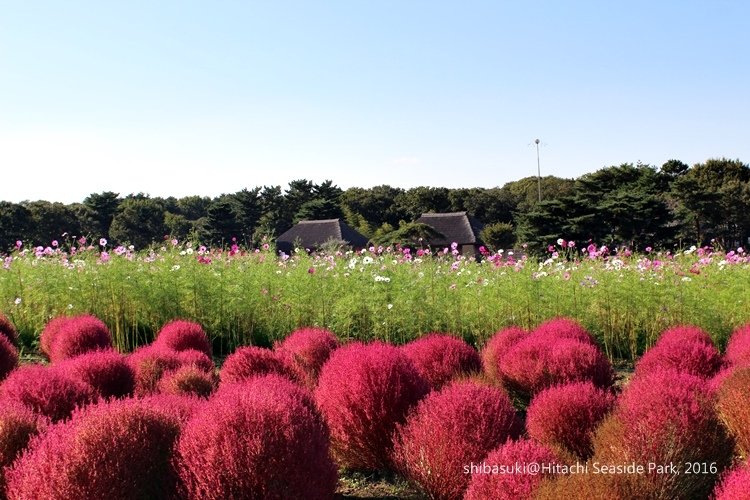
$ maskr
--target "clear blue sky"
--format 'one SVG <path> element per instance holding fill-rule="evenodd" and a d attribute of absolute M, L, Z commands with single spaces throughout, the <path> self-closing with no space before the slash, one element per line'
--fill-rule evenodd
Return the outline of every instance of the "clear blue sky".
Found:
<path fill-rule="evenodd" d="M 665 2 L 337 1 L 273 2 L 211 1 L 0 1 L 0 200 L 44 199 L 71 202 L 97 191 L 146 192 L 155 195 L 214 195 L 263 184 L 286 184 L 292 179 L 332 180 L 340 186 L 494 186 L 536 173 L 535 137 L 541 138 L 541 172 L 571 178 L 607 165 L 638 161 L 658 165 L 673 157 L 690 164 L 721 156 L 750 162 L 750 36 L 747 29 L 750 10 L 746 1 Z"/>

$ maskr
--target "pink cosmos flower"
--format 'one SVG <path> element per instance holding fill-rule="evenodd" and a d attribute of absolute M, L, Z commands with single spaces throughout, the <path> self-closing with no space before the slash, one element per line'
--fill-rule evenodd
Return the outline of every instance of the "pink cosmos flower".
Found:
<path fill-rule="evenodd" d="M 99 243 L 102 246 L 106 246 L 108 242 L 107 241 L 105 238 L 100 238 Z"/>

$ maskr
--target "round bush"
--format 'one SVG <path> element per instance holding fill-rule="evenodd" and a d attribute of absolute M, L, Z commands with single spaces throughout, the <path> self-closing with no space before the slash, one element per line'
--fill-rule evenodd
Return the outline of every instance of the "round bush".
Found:
<path fill-rule="evenodd" d="M 143 396 L 155 393 L 157 390 L 157 385 L 159 381 L 166 372 L 175 370 L 182 365 L 179 355 L 176 351 L 157 346 L 152 345 L 139 348 L 128 356 L 128 362 L 134 371 L 135 377 L 135 394 L 138 396 Z"/>
<path fill-rule="evenodd" d="M 584 460 L 590 457 L 593 452 L 592 438 L 595 429 L 613 407 L 616 398 L 609 391 L 597 388 L 591 382 L 577 382 L 544 389 L 532 399 L 527 411 L 526 424 L 528 436 L 554 449 L 560 449 L 573 454 Z"/>
<path fill-rule="evenodd" d="M 8 338 L 4 336 L 0 336 L 0 381 L 6 378 L 18 365 L 18 351 Z"/>
<path fill-rule="evenodd" d="M 135 388 L 135 373 L 124 356 L 112 349 L 107 350 L 90 352 L 60 362 L 57 366 L 73 378 L 88 384 L 101 396 L 105 398 L 118 398 L 131 395 Z"/>
<path fill-rule="evenodd" d="M 705 378 L 709 378 L 715 375 L 721 367 L 723 362 L 719 351 L 712 345 L 694 341 L 679 341 L 673 340 L 666 343 L 658 343 L 645 353 L 636 365 L 635 376 L 641 376 L 665 369 L 670 369 L 691 374 Z"/>
<path fill-rule="evenodd" d="M 280 355 L 268 349 L 252 346 L 247 347 L 240 347 L 233 353 L 226 358 L 220 372 L 221 383 L 233 383 L 242 381 L 253 377 L 271 374 L 279 374 L 288 377 L 293 380 L 298 381 L 298 374 Z"/>
<path fill-rule="evenodd" d="M 366 345 L 356 342 L 336 350 L 322 369 L 315 395 L 316 400 L 330 428 L 334 456 L 341 466 L 355 469 L 370 470 L 387 469 L 391 467 L 391 455 L 393 444 L 393 435 L 397 425 L 403 423 L 410 408 L 428 393 L 429 387 L 411 362 L 398 348 L 379 342 Z"/>
<path fill-rule="evenodd" d="M 471 382 L 455 382 L 436 392 L 431 393 L 419 403 L 409 415 L 405 424 L 398 426 L 397 435 L 394 447 L 394 461 L 399 472 L 433 499 L 446 499 L 461 498 L 469 483 L 470 476 L 463 471 L 464 465 L 481 460 L 490 451 L 508 440 L 518 436 L 521 426 L 509 397 L 502 389 L 478 385 Z"/>
<path fill-rule="evenodd" d="M 75 408 L 84 406 L 96 401 L 98 396 L 91 386 L 72 377 L 63 371 L 52 367 L 46 367 L 38 365 L 24 365 L 15 370 L 0 387 L 0 399 L 15 401 L 46 417 L 55 422 L 69 417 Z"/>
<path fill-rule="evenodd" d="M 166 394 L 192 394 L 199 397 L 208 398 L 215 389 L 215 381 L 213 376 L 194 366 L 183 366 L 175 370 L 164 374 L 158 382 L 158 392 Z"/>
<path fill-rule="evenodd" d="M 420 374 L 430 385 L 434 389 L 439 389 L 454 378 L 461 376 L 469 376 L 480 371 L 481 367 L 481 360 L 477 351 L 465 342 L 448 334 L 430 333 L 402 346 L 401 350 L 412 362 Z"/>
<path fill-rule="evenodd" d="M 529 500 L 533 498 L 536 490 L 543 479 L 550 474 L 543 471 L 537 474 L 525 473 L 516 473 L 508 474 L 492 472 L 493 468 L 505 467 L 511 470 L 518 464 L 557 464 L 558 459 L 554 451 L 543 445 L 530 440 L 523 439 L 518 441 L 513 441 L 503 444 L 488 455 L 480 463 L 476 464 L 477 470 L 472 472 L 468 489 L 465 496 L 465 500 Z"/>
<path fill-rule="evenodd" d="M 598 348 L 590 344 L 567 338 L 553 340 L 549 337 L 532 334 L 508 351 L 500 361 L 500 368 L 503 384 L 523 399 L 527 399 L 543 389 L 555 385 L 579 381 L 591 381 L 595 386 L 604 388 L 611 386 L 614 380 L 614 372 L 609 361 Z"/>
<path fill-rule="evenodd" d="M 214 373 L 216 367 L 212 359 L 204 353 L 193 349 L 188 349 L 183 351 L 178 352 L 177 356 L 182 366 L 193 366 L 207 373 Z"/>
<path fill-rule="evenodd" d="M 138 399 L 147 407 L 163 413 L 179 422 L 181 427 L 195 415 L 200 412 L 203 406 L 206 402 L 206 399 L 190 394 L 152 394 Z"/>
<path fill-rule="evenodd" d="M 564 317 L 557 317 L 541 323 L 532 333 L 536 338 L 546 338 L 552 341 L 562 339 L 566 339 L 575 340 L 596 346 L 596 342 L 592 335 L 579 323 L 572 319 Z"/>
<path fill-rule="evenodd" d="M 4 468 L 10 466 L 27 446 L 32 437 L 43 431 L 49 423 L 48 419 L 40 416 L 18 402 L 10 401 L 4 401 L 0 406 L 0 498 L 4 498 L 6 490 Z"/>
<path fill-rule="evenodd" d="M 72 318 L 60 324 L 50 346 L 50 361 L 55 363 L 87 352 L 112 348 L 112 337 L 106 325 L 96 317 L 89 315 L 85 315 Z"/>
<path fill-rule="evenodd" d="M 501 382 L 501 377 L 499 365 L 501 359 L 509 349 L 517 344 L 528 336 L 528 332 L 522 328 L 511 326 L 495 333 L 489 340 L 484 347 L 481 353 L 483 371 L 491 381 Z"/>
<path fill-rule="evenodd" d="M 750 465 L 746 464 L 732 468 L 727 473 L 723 475 L 721 480 L 714 491 L 713 500 L 747 500 L 750 496 Z"/>
<path fill-rule="evenodd" d="M 206 333 L 200 324 L 194 322 L 182 320 L 174 320 L 164 325 L 159 332 L 153 344 L 164 347 L 177 351 L 184 351 L 189 349 L 193 349 L 206 354 L 210 358 L 212 354 L 211 344 Z"/>
<path fill-rule="evenodd" d="M 45 326 L 40 335 L 39 348 L 43 355 L 48 359 L 50 358 L 52 345 L 62 327 L 73 318 L 65 316 L 59 316 L 50 320 Z"/>
<path fill-rule="evenodd" d="M 623 393 L 612 416 L 607 418 L 597 430 L 594 439 L 594 460 L 604 463 L 634 463 L 683 464 L 688 462 L 716 463 L 718 470 L 723 469 L 731 460 L 732 444 L 715 411 L 715 400 L 704 379 L 696 376 L 671 370 L 665 370 L 634 379 Z M 639 492 L 638 497 L 679 498 L 704 498 L 710 493 L 715 477 L 709 474 L 648 474 L 643 477 L 645 490 Z"/>
<path fill-rule="evenodd" d="M 33 441 L 28 452 L 21 457 L 7 473 L 8 495 L 11 499 L 46 498 L 103 498 L 112 499 L 167 498 L 173 493 L 175 484 L 170 462 L 173 447 L 179 432 L 179 425 L 176 420 L 135 400 L 116 400 L 108 403 L 95 405 L 76 413 L 70 421 L 55 426 Z"/>
<path fill-rule="evenodd" d="M 18 334 L 16 329 L 12 322 L 0 311 L 0 336 L 4 336 L 13 346 L 16 346 L 18 342 Z"/>
<path fill-rule="evenodd" d="M 693 325 L 679 325 L 669 328 L 661 333 L 657 341 L 656 345 L 663 344 L 696 343 L 702 344 L 707 346 L 714 347 L 713 341 L 708 333 L 701 328 Z"/>
<path fill-rule="evenodd" d="M 306 391 L 280 376 L 266 376 L 225 387 L 206 403 L 201 412 L 186 424 L 177 447 L 177 467 L 184 490 L 181 495 L 186 498 L 216 499 L 235 498 L 278 500 L 295 498 L 332 499 L 336 488 L 337 472 L 329 452 L 329 437 L 325 424 Z"/>
<path fill-rule="evenodd" d="M 731 364 L 736 366 L 750 364 L 750 323 L 736 329 L 732 334 L 727 345 L 725 356 L 727 361 Z"/>
<path fill-rule="evenodd" d="M 537 487 L 533 497 L 536 500 L 585 499 L 596 500 L 600 499 L 625 500 L 645 498 L 661 498 L 644 496 L 649 489 L 645 486 L 644 476 L 639 474 L 620 474 L 592 473 L 593 464 L 589 464 L 589 473 L 575 473 L 567 475 L 560 474 L 543 479 Z"/>
<path fill-rule="evenodd" d="M 275 350 L 289 358 L 303 375 L 308 387 L 315 387 L 321 369 L 333 351 L 339 347 L 338 341 L 333 333 L 326 329 L 309 327 L 295 330 L 281 342 L 275 345 Z"/>
<path fill-rule="evenodd" d="M 734 437 L 738 449 L 741 455 L 747 457 L 750 452 L 750 367 L 734 370 L 721 384 L 718 389 L 718 401 L 717 408 L 720 416 L 727 428 Z"/>

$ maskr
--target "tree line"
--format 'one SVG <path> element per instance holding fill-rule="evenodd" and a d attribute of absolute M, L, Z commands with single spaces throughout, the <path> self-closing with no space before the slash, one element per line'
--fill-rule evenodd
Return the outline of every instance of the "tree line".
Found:
<path fill-rule="evenodd" d="M 123 196 L 114 192 L 92 193 L 80 203 L 66 204 L 46 201 L 0 202 L 0 249 L 9 250 L 18 239 L 29 245 L 44 245 L 67 236 L 104 237 L 113 244 L 131 244 L 140 249 L 168 238 L 189 239 L 209 245 L 224 245 L 234 241 L 256 245 L 265 238 L 273 239 L 300 220 L 340 218 L 374 241 L 389 242 L 420 233 L 413 223 L 422 213 L 466 211 L 486 225 L 481 237 L 492 248 L 509 248 L 518 243 L 526 243 L 531 250 L 541 250 L 558 238 L 609 245 L 626 245 L 634 249 L 682 246 L 714 242 L 728 247 L 747 244 L 750 233 L 750 168 L 739 160 L 720 158 L 690 166 L 678 160 L 670 160 L 660 167 L 630 163 L 603 168 L 575 179 L 554 177 L 528 177 L 493 188 L 464 188 L 420 187 L 404 189 L 387 185 L 343 190 L 328 180 L 320 184 L 304 179 L 294 180 L 284 189 L 280 186 L 256 187 L 214 197 L 151 197 L 142 193 Z M 538 181 L 541 185 L 542 201 L 538 199 Z"/>

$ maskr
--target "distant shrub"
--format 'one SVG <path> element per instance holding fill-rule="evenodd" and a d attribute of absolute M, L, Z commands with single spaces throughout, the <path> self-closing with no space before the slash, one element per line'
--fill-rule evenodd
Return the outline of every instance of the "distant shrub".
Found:
<path fill-rule="evenodd" d="M 152 345 L 139 348 L 128 356 L 128 362 L 133 369 L 135 374 L 135 394 L 138 396 L 143 396 L 155 393 L 157 390 L 157 385 L 162 376 L 167 372 L 175 370 L 182 365 L 179 354 L 172 350 L 161 347 Z"/>
<path fill-rule="evenodd" d="M 7 473 L 8 495 L 10 499 L 48 498 L 100 498 L 113 499 L 166 498 L 172 494 L 175 484 L 170 462 L 172 449 L 179 432 L 179 425 L 176 420 L 135 400 L 117 400 L 111 402 L 95 405 L 76 413 L 71 420 L 53 427 L 32 442 L 29 451 L 20 458 Z"/>
<path fill-rule="evenodd" d="M 6 378 L 18 365 L 18 351 L 8 338 L 4 336 L 0 336 L 0 381 Z"/>
<path fill-rule="evenodd" d="M 402 346 L 401 350 L 412 362 L 420 374 L 430 385 L 434 389 L 439 389 L 454 378 L 458 376 L 466 376 L 479 372 L 481 368 L 481 360 L 477 351 L 472 347 L 462 340 L 447 334 L 430 333 Z"/>
<path fill-rule="evenodd" d="M 484 473 L 481 468 L 470 476 L 470 483 L 466 492 L 465 500 L 529 500 L 533 498 L 541 481 L 550 474 L 540 470 L 538 474 L 524 473 Z M 525 439 L 517 441 L 510 441 L 498 447 L 477 464 L 478 467 L 497 467 L 502 466 L 510 469 L 519 464 L 556 464 L 559 460 L 555 452 L 547 446 Z"/>
<path fill-rule="evenodd" d="M 87 352 L 112 348 L 112 337 L 106 325 L 96 317 L 89 315 L 82 315 L 70 319 L 60 324 L 50 346 L 49 357 L 51 362 L 56 362 L 76 356 Z"/>
<path fill-rule="evenodd" d="M 522 428 L 508 395 L 500 388 L 478 385 L 471 382 L 457 382 L 448 385 L 438 392 L 432 392 L 415 407 L 403 425 L 399 425 L 393 453 L 396 466 L 401 473 L 433 499 L 446 499 L 461 498 L 468 485 L 470 476 L 463 471 L 464 465 L 479 461 L 493 449 L 510 439 L 517 437 Z"/>
<path fill-rule="evenodd" d="M 731 364 L 737 366 L 750 364 L 750 324 L 747 324 L 736 329 L 732 334 L 727 345 L 725 356 L 727 361 Z"/>
<path fill-rule="evenodd" d="M 90 352 L 59 362 L 58 367 L 72 377 L 89 385 L 101 396 L 105 398 L 118 398 L 131 395 L 135 388 L 135 373 L 125 357 L 112 349 L 108 350 Z"/>
<path fill-rule="evenodd" d="M 718 401 L 717 408 L 721 418 L 735 439 L 737 447 L 742 455 L 746 457 L 750 456 L 750 367 L 738 369 L 728 376 L 721 384 L 718 389 Z"/>
<path fill-rule="evenodd" d="M 195 366 L 183 366 L 175 370 L 164 374 L 158 382 L 158 392 L 166 394 L 191 394 L 205 398 L 209 397 L 215 388 L 215 380 L 213 375 L 209 374 Z"/>
<path fill-rule="evenodd" d="M 268 349 L 252 346 L 248 347 L 240 347 L 233 353 L 226 358 L 220 372 L 221 383 L 234 383 L 254 377 L 270 374 L 279 374 L 288 377 L 293 380 L 298 380 L 298 373 L 286 362 L 282 356 Z"/>
<path fill-rule="evenodd" d="M 636 377 L 665 369 L 673 369 L 677 371 L 689 373 L 704 378 L 710 378 L 718 372 L 722 365 L 722 358 L 719 352 L 713 345 L 698 341 L 684 340 L 669 340 L 665 342 L 658 342 L 652 348 L 648 349 L 636 365 L 635 372 Z"/>
<path fill-rule="evenodd" d="M 281 342 L 275 345 L 276 352 L 289 357 L 292 362 L 304 376 L 306 382 L 309 387 L 315 387 L 321 369 L 333 351 L 339 347 L 338 341 L 333 333 L 328 330 L 321 328 L 307 327 L 295 330 Z"/>
<path fill-rule="evenodd" d="M 178 351 L 177 356 L 182 366 L 193 366 L 208 373 L 213 373 L 216 367 L 212 359 L 204 353 L 193 349 L 188 349 L 183 351 Z"/>
<path fill-rule="evenodd" d="M 58 421 L 69 417 L 76 408 L 95 402 L 98 396 L 91 386 L 66 374 L 65 372 L 53 367 L 46 367 L 39 365 L 24 365 L 13 371 L 0 387 L 0 399 L 15 401 L 44 416 L 53 421 Z"/>
<path fill-rule="evenodd" d="M 47 359 L 50 359 L 52 345 L 60 330 L 71 318 L 66 316 L 58 316 L 47 322 L 40 335 L 39 349 Z"/>
<path fill-rule="evenodd" d="M 189 349 L 193 349 L 206 354 L 210 358 L 212 354 L 211 344 L 206 333 L 200 324 L 194 322 L 182 320 L 174 320 L 164 325 L 158 333 L 154 345 L 161 346 L 177 351 L 184 351 Z"/>
<path fill-rule="evenodd" d="M 708 346 L 715 347 L 711 337 L 706 331 L 699 327 L 692 325 L 679 325 L 670 328 L 662 332 L 657 340 L 657 344 L 699 343 Z"/>
<path fill-rule="evenodd" d="M 278 500 L 297 498 L 328 499 L 333 498 L 337 481 L 337 471 L 329 453 L 329 436 L 324 422 L 306 391 L 280 376 L 273 375 L 253 379 L 222 388 L 185 427 L 178 443 L 176 462 L 185 498 L 217 499 L 236 498 Z"/>
<path fill-rule="evenodd" d="M 715 410 L 715 400 L 704 379 L 687 373 L 666 370 L 635 378 L 628 386 L 620 398 L 615 412 L 603 422 L 597 430 L 594 439 L 594 459 L 602 463 L 655 463 L 660 464 L 715 463 L 718 470 L 722 470 L 730 461 L 732 449 L 732 444 L 719 420 Z M 708 474 L 654 474 L 643 475 L 643 483 L 639 482 L 641 490 L 636 492 L 638 498 L 705 498 L 713 486 L 715 476 Z"/>
<path fill-rule="evenodd" d="M 497 382 L 501 381 L 501 375 L 499 365 L 500 361 L 507 351 L 528 336 L 528 332 L 521 328 L 515 326 L 511 326 L 495 333 L 487 342 L 481 352 L 482 364 L 483 370 L 490 380 Z"/>
<path fill-rule="evenodd" d="M 596 346 L 597 344 L 593 336 L 579 323 L 571 318 L 561 317 L 556 317 L 542 323 L 532 332 L 535 337 L 540 338 L 547 338 L 551 340 L 569 339 L 578 341 Z"/>
<path fill-rule="evenodd" d="M 390 468 L 394 432 L 398 424 L 403 423 L 410 408 L 426 395 L 429 389 L 427 382 L 421 377 L 411 361 L 397 348 L 379 341 L 368 345 L 355 342 L 336 350 L 322 369 L 315 397 L 331 431 L 333 455 L 341 466 L 353 469 L 378 470 Z"/>
<path fill-rule="evenodd" d="M 713 500 L 747 500 L 750 496 L 750 464 L 746 464 L 735 467 L 722 476 L 721 480 L 714 491 Z"/>
<path fill-rule="evenodd" d="M 597 347 L 592 344 L 565 338 L 554 340 L 549 335 L 543 336 L 532 334 L 509 350 L 500 361 L 500 368 L 503 384 L 522 398 L 528 398 L 545 388 L 570 382 L 589 381 L 598 387 L 610 387 L 614 379 L 614 373 L 610 362 Z"/>
<path fill-rule="evenodd" d="M 530 437 L 554 449 L 560 449 L 584 459 L 589 458 L 593 452 L 592 438 L 594 430 L 614 406 L 615 398 L 609 391 L 597 388 L 590 382 L 576 382 L 552 387 L 539 392 L 532 400 L 527 410 L 526 423 L 527 430 Z"/>
<path fill-rule="evenodd" d="M 4 401 L 0 406 L 0 498 L 5 498 L 6 489 L 4 468 L 12 464 L 15 460 L 26 448 L 31 438 L 44 430 L 49 423 L 48 419 L 38 415 L 25 406 L 15 401 Z"/>
<path fill-rule="evenodd" d="M 16 328 L 7 316 L 0 312 L 0 336 L 4 336 L 13 346 L 17 346 L 18 340 L 18 334 Z"/>

